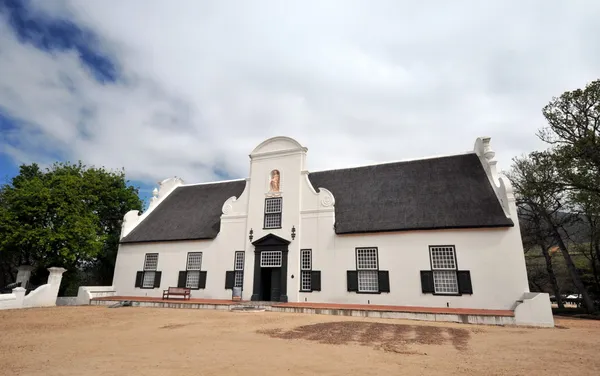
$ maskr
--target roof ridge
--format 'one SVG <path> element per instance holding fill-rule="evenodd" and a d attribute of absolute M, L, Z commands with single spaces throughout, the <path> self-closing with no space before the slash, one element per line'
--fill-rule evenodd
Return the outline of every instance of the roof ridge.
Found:
<path fill-rule="evenodd" d="M 379 162 L 370 164 L 359 165 L 355 166 L 338 168 L 319 170 L 309 170 L 308 173 L 327 172 L 355 169 L 377 166 L 382 166 L 386 165 L 403 163 L 414 162 L 425 160 L 439 159 L 446 158 L 461 156 L 472 154 L 477 154 L 472 150 L 470 151 L 466 151 L 453 154 L 441 155 L 436 155 L 424 157 L 412 158 L 383 162 Z"/>
<path fill-rule="evenodd" d="M 191 186 L 208 185 L 217 184 L 228 183 L 233 182 L 244 181 L 247 179 L 245 178 L 238 178 L 240 179 L 235 179 L 216 181 L 206 182 L 196 183 L 184 184 L 178 187 L 187 187 Z"/>

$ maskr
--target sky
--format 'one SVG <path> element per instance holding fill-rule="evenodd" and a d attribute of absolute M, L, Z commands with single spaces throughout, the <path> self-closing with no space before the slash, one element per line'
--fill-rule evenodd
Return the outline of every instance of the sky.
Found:
<path fill-rule="evenodd" d="M 128 178 L 147 196 L 160 180 L 176 175 L 188 183 L 247 177 L 249 165 L 248 153 L 264 139 L 280 135 L 292 137 L 308 148 L 308 170 L 320 170 L 470 151 L 477 137 L 490 136 L 500 169 L 509 169 L 513 157 L 546 147 L 535 135 L 545 123 L 541 110 L 553 97 L 581 87 L 600 76 L 600 0 L 553 0 L 430 0 L 419 2 L 398 0 L 270 1 L 48 0 L 0 0 L 0 184 L 16 174 L 20 164 L 35 162 L 44 166 L 60 161 L 78 161 L 111 169 L 125 169 Z"/>

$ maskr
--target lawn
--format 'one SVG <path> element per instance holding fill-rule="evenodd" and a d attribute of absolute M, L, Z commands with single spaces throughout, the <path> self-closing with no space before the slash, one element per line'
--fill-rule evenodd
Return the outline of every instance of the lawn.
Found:
<path fill-rule="evenodd" d="M 0 311 L 0 375 L 212 375 L 418 375 L 543 375 L 554 374 L 599 375 L 600 321 L 557 318 L 557 328 L 547 329 L 483 326 L 385 319 L 368 319 L 336 316 L 259 312 L 227 312 L 204 310 L 126 307 L 113 309 L 104 307 L 58 307 L 54 308 Z"/>

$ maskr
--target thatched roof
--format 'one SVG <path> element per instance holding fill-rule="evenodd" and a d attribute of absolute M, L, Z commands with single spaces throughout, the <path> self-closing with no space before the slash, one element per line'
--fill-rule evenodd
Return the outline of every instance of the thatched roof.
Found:
<path fill-rule="evenodd" d="M 506 217 L 478 157 L 474 153 L 452 156 L 310 173 L 308 178 L 316 189 L 322 187 L 331 191 L 335 198 L 335 230 L 337 234 L 393 231 L 498 227 L 513 226 L 513 222 Z M 209 239 L 216 237 L 220 229 L 220 219 L 222 204 L 231 196 L 239 197 L 244 189 L 245 180 L 229 182 L 178 187 L 126 237 L 122 239 L 122 243 L 155 241 Z"/>

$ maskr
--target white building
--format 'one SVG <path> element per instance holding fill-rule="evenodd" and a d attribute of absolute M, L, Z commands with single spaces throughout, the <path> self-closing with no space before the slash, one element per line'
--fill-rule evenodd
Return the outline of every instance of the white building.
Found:
<path fill-rule="evenodd" d="M 163 289 L 176 286 L 192 288 L 191 298 L 232 299 L 233 286 L 242 288 L 242 300 L 345 303 L 508 310 L 513 309 L 529 290 L 522 244 L 514 197 L 508 181 L 496 173 L 496 162 L 487 137 L 476 139 L 474 151 L 449 156 L 309 173 L 305 168 L 307 149 L 291 138 L 275 137 L 262 142 L 250 154 L 249 178 L 202 184 L 186 184 L 179 178 L 167 179 L 161 183 L 147 211 L 140 216 L 134 211 L 126 214 L 116 264 L 113 285 L 119 296 L 161 297 Z"/>

